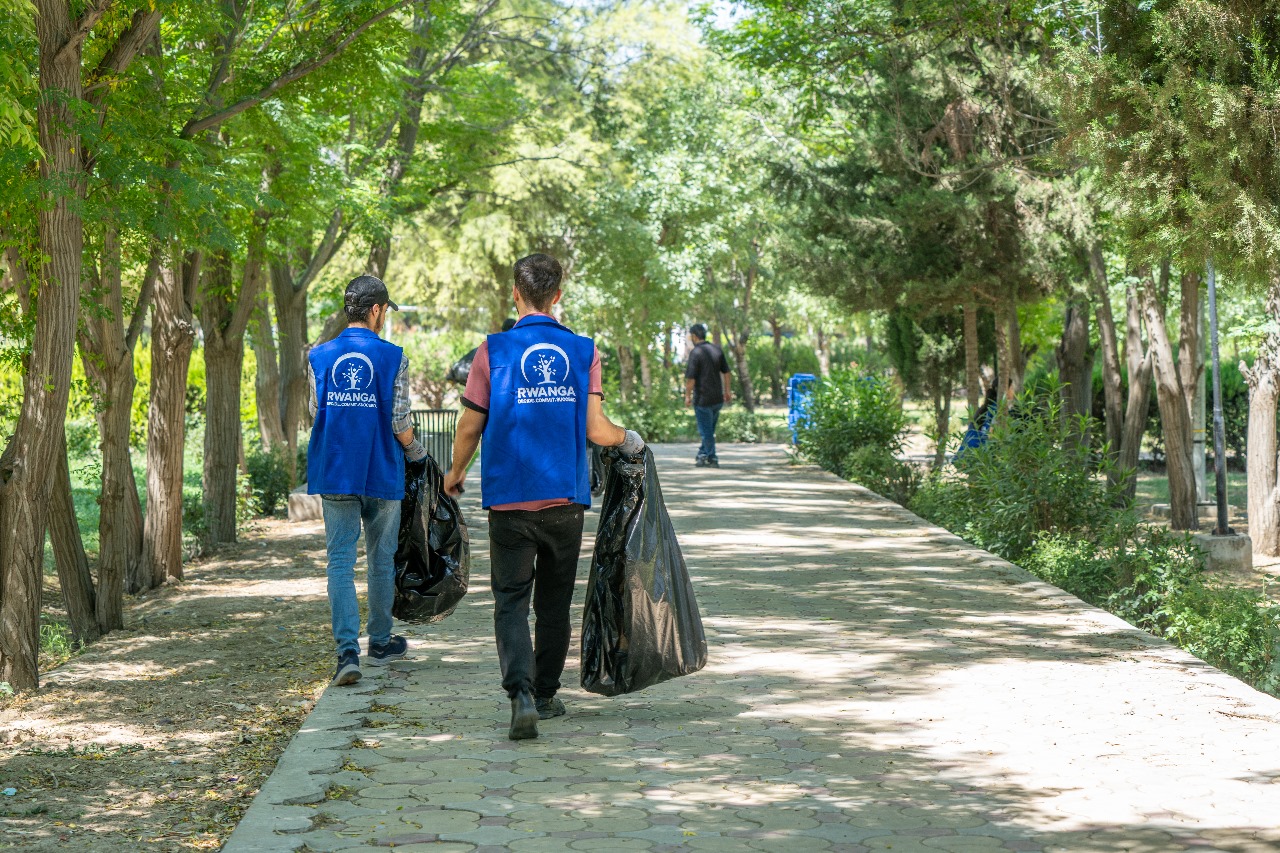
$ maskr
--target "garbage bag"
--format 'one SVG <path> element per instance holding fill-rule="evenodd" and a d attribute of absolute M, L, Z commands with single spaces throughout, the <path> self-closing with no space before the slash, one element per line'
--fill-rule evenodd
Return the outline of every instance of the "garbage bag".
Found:
<path fill-rule="evenodd" d="M 463 386 L 467 384 L 471 368 L 479 348 L 476 348 L 471 350 L 463 356 L 451 366 L 445 377 L 447 381 L 455 383 Z"/>
<path fill-rule="evenodd" d="M 706 666 L 707 651 L 705 635 L 687 568 L 663 501 L 652 452 L 646 447 L 642 457 L 622 458 L 613 448 L 603 452 L 606 460 L 605 484 L 582 627 L 581 686 L 591 692 L 611 696 L 633 692 L 663 681 L 695 672 Z"/>
<path fill-rule="evenodd" d="M 468 531 L 456 500 L 443 491 L 444 475 L 433 458 L 429 455 L 419 462 L 406 464 L 406 492 L 402 504 L 395 564 L 395 595 L 392 612 L 397 619 L 409 622 L 437 622 L 451 614 L 468 589 L 470 559 Z"/>

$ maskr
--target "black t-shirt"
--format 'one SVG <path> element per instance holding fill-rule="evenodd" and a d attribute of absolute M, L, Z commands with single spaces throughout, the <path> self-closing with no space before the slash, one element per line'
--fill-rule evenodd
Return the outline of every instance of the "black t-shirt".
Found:
<path fill-rule="evenodd" d="M 725 357 L 721 348 L 712 343 L 705 341 L 696 345 L 689 356 L 685 377 L 695 380 L 693 402 L 695 406 L 704 407 L 723 404 L 724 400 L 721 374 L 730 372 Z"/>

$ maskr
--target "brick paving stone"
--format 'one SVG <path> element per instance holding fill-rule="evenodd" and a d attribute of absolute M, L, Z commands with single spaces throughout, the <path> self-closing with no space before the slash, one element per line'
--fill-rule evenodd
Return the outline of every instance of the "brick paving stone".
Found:
<path fill-rule="evenodd" d="M 705 671 L 628 696 L 605 698 L 577 689 L 577 661 L 571 655 L 561 694 L 569 715 L 540 723 L 538 740 L 507 741 L 509 704 L 498 685 L 484 515 L 470 491 L 462 503 L 472 531 L 473 587 L 463 606 L 439 625 L 396 627 L 411 639 L 410 659 L 367 674 L 359 689 L 327 691 L 225 848 L 226 853 L 281 851 L 414 851 L 733 850 L 925 853 L 1169 853 L 1182 850 L 1272 853 L 1280 849 L 1280 703 L 856 487 L 810 467 L 791 465 L 781 447 L 724 445 L 721 465 L 692 479 L 688 447 L 654 447 L 665 494 L 695 585 L 708 634 L 709 664 Z M 310 830 L 290 802 L 304 777 L 312 789 L 350 790 L 349 799 L 317 800 Z M 583 559 L 573 617 L 580 623 L 587 571 Z M 318 731 L 335 738 L 318 750 L 309 738 Z M 596 515 L 589 513 L 586 555 Z"/>

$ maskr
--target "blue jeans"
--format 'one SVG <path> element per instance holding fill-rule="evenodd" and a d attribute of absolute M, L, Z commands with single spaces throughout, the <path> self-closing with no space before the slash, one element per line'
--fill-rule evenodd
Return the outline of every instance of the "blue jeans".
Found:
<path fill-rule="evenodd" d="M 716 458 L 715 432 L 722 404 L 717 404 L 712 406 L 703 407 L 699 406 L 694 407 L 695 415 L 698 431 L 701 437 L 701 443 L 698 456 L 710 459 Z"/>
<path fill-rule="evenodd" d="M 359 651 L 360 618 L 354 576 L 357 547 L 363 521 L 367 562 L 368 618 L 367 630 L 371 645 L 389 642 L 392 623 L 391 611 L 394 599 L 394 563 L 401 513 L 401 501 L 353 495 L 323 495 L 323 509 L 328 557 L 327 580 L 333 632 L 338 655 Z"/>

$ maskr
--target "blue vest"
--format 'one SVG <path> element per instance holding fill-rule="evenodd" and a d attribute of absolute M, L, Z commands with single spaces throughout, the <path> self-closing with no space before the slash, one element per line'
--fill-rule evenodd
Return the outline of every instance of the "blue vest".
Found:
<path fill-rule="evenodd" d="M 348 328 L 333 340 L 313 348 L 308 356 L 316 382 L 317 413 L 309 441 L 308 462 L 308 494 L 349 494 L 391 500 L 404 498 L 404 454 L 392 431 L 395 380 L 402 358 L 402 348 L 382 340 L 369 329 Z"/>
<path fill-rule="evenodd" d="M 532 316 L 520 321 L 512 330 L 487 337 L 491 384 L 489 413 L 483 436 L 482 497 L 484 507 L 530 501 L 564 499 L 590 507 L 591 501 L 586 445 L 586 423 L 590 369 L 596 346 L 590 338 L 579 336 L 548 317 Z"/>

